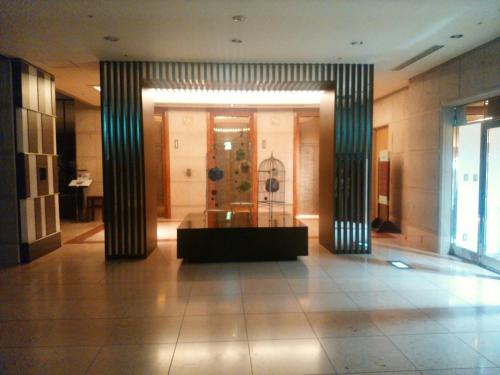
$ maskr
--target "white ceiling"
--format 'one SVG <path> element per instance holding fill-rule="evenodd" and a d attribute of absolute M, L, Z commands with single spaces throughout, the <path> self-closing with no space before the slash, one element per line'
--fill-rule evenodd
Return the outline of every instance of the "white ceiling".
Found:
<path fill-rule="evenodd" d="M 90 87 L 98 83 L 98 61 L 102 59 L 257 62 L 319 62 L 374 63 L 376 68 L 375 95 L 379 97 L 405 86 L 409 78 L 493 39 L 500 35 L 500 0 L 149 0 L 138 1 L 130 0 L 0 0 L 0 53 L 26 59 L 56 74 L 56 87 L 65 93 L 92 104 L 98 104 L 98 93 Z M 445 44 L 443 48 L 413 65 L 399 72 L 393 72 L 392 68 L 435 44 Z M 232 15 L 245 15 L 246 21 L 239 23 L 232 22 Z M 120 40 L 114 43 L 103 40 L 106 35 L 117 36 Z M 463 39 L 450 39 L 450 34 L 464 34 Z M 231 38 L 243 39 L 243 44 L 231 44 Z M 362 45 L 351 46 L 350 41 L 363 41 Z"/>

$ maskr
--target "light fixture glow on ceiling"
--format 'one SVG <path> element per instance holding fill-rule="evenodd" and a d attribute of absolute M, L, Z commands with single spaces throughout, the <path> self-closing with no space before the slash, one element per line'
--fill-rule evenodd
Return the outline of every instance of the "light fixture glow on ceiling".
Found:
<path fill-rule="evenodd" d="M 389 263 L 393 266 L 399 269 L 409 269 L 410 267 L 405 263 L 401 261 L 390 261 Z"/>
<path fill-rule="evenodd" d="M 232 133 L 249 132 L 250 130 L 250 128 L 214 128 L 214 132 L 228 133 Z"/>
<path fill-rule="evenodd" d="M 319 105 L 323 91 L 288 91 L 264 90 L 260 91 L 256 90 L 245 91 L 237 90 L 192 90 L 170 89 L 153 89 L 153 98 L 155 103 L 174 104 L 218 104 L 231 105 Z"/>

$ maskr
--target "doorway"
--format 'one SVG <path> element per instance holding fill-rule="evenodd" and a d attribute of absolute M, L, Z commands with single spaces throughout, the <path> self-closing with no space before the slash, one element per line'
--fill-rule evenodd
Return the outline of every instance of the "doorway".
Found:
<path fill-rule="evenodd" d="M 493 116 L 487 116 L 479 113 L 488 101 L 482 103 L 474 103 L 464 108 L 463 115 L 463 121 L 459 119 L 454 130 L 453 149 L 454 153 L 453 162 L 453 204 L 452 236 L 451 252 L 456 255 L 496 270 L 500 271 L 500 218 L 500 120 L 493 120 Z"/>
<path fill-rule="evenodd" d="M 378 217 L 385 221 L 389 221 L 388 205 L 380 205 L 380 208 L 385 208 L 385 212 L 379 212 L 379 174 L 379 156 L 382 151 L 387 151 L 389 146 L 388 138 L 389 136 L 388 125 L 374 128 L 373 137 L 372 166 L 372 175 L 373 177 L 371 183 L 371 221 Z"/>

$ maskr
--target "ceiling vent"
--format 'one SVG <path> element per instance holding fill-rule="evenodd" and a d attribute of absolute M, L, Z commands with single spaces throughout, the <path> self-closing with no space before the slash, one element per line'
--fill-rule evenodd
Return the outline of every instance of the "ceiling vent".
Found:
<path fill-rule="evenodd" d="M 444 47 L 444 45 L 434 45 L 409 59 L 392 69 L 394 71 L 399 71 L 416 62 Z"/>

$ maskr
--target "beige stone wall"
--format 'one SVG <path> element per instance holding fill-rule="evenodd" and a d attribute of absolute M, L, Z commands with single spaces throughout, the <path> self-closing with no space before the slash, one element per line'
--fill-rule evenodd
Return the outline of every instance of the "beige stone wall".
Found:
<path fill-rule="evenodd" d="M 439 230 L 441 178 L 441 173 L 447 173 L 441 166 L 441 157 L 448 157 L 442 153 L 443 135 L 445 128 L 444 114 L 446 104 L 455 101 L 471 99 L 492 92 L 500 87 L 500 41 L 494 41 L 447 62 L 431 70 L 412 78 L 407 88 L 378 100 L 374 104 L 374 127 L 389 125 L 389 146 L 391 153 L 391 190 L 390 199 L 391 205 L 390 214 L 391 220 L 401 227 L 407 245 L 433 251 L 439 252 Z M 443 220 L 442 225 L 449 225 L 449 220 Z"/>
<path fill-rule="evenodd" d="M 173 219 L 182 220 L 188 212 L 203 212 L 206 207 L 206 173 L 207 135 L 207 112 L 203 110 L 168 110 L 170 165 L 171 203 L 171 215 Z M 191 175 L 187 174 L 187 169 L 191 169 Z"/>
<path fill-rule="evenodd" d="M 293 212 L 293 151 L 294 141 L 294 114 L 292 110 L 259 110 L 256 115 L 257 135 L 257 155 L 258 165 L 264 160 L 270 157 L 272 152 L 274 157 L 282 161 L 285 167 L 285 199 L 287 212 Z"/>

